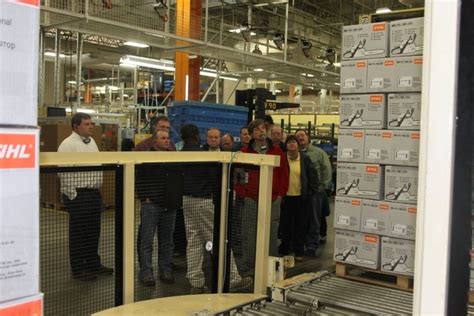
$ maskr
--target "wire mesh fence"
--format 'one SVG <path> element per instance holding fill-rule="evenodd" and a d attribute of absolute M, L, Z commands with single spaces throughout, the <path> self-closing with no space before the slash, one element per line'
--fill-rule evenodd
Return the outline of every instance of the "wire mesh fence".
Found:
<path fill-rule="evenodd" d="M 115 187 L 121 187 L 120 167 L 112 166 L 84 167 L 41 168 L 40 175 L 41 200 L 40 221 L 40 242 L 41 290 L 44 294 L 44 310 L 46 315 L 88 315 L 121 304 L 121 269 L 116 251 L 117 245 L 121 245 L 121 235 L 116 232 L 122 226 L 116 222 L 122 218 L 122 206 Z"/>
<path fill-rule="evenodd" d="M 220 213 L 221 165 L 215 163 L 165 164 L 156 163 L 137 165 L 135 189 L 137 200 L 135 214 L 136 224 L 135 297 L 136 301 L 167 296 L 215 292 L 217 288 L 217 259 L 218 229 Z"/>

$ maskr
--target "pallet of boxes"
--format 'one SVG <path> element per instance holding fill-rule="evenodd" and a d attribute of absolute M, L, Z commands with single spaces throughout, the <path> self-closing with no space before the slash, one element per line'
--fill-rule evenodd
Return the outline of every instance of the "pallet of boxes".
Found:
<path fill-rule="evenodd" d="M 423 17 L 397 21 L 348 26 L 343 28 L 341 76 L 340 129 L 338 145 L 337 192 L 334 211 L 336 273 L 341 276 L 403 289 L 410 289 L 413 285 L 417 204 L 418 164 L 420 129 L 423 34 Z"/>

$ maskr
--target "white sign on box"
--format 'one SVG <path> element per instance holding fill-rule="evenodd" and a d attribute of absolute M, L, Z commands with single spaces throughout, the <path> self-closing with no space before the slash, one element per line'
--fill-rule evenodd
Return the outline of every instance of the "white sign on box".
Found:
<path fill-rule="evenodd" d="M 37 126 L 37 115 L 38 65 L 39 13 L 39 0 L 27 0 L 7 1 L 1 0 L 0 5 L 0 124 L 9 125 L 16 125 Z"/>
<path fill-rule="evenodd" d="M 0 128 L 0 204 L 2 205 L 0 215 L 0 301 L 10 300 L 39 293 L 39 179 L 38 156 L 38 129 L 26 129 Z"/>

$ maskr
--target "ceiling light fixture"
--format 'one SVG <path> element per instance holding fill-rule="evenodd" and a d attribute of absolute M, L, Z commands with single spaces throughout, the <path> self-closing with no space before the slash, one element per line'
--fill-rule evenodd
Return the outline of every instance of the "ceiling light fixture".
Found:
<path fill-rule="evenodd" d="M 257 72 L 262 72 L 265 70 L 262 68 L 254 68 L 254 71 Z"/>
<path fill-rule="evenodd" d="M 54 52 L 50 52 L 48 51 L 44 53 L 45 56 L 50 57 L 56 57 L 56 53 Z M 65 54 L 61 54 L 60 52 L 59 57 L 61 58 L 65 58 L 66 56 Z"/>
<path fill-rule="evenodd" d="M 380 14 L 392 12 L 393 11 L 389 8 L 387 7 L 384 7 L 376 9 L 376 13 Z"/>
<path fill-rule="evenodd" d="M 170 60 L 162 59 L 155 59 L 137 56 L 129 55 L 124 55 L 120 60 L 120 65 L 127 67 L 144 67 L 168 71 L 175 71 L 174 62 Z M 217 74 L 214 70 L 208 69 L 204 71 L 200 71 L 200 75 L 210 77 L 216 78 Z M 225 76 L 218 76 L 222 79 L 234 81 L 238 81 L 238 79 L 236 78 Z"/>
<path fill-rule="evenodd" d="M 146 48 L 150 47 L 149 45 L 142 43 L 131 41 L 127 41 L 123 43 L 124 45 L 133 47 L 142 48 Z"/>

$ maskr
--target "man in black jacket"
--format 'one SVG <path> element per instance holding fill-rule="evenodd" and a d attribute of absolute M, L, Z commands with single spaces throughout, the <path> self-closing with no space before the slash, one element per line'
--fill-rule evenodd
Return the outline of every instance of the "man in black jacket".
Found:
<path fill-rule="evenodd" d="M 172 165 L 143 164 L 137 167 L 137 182 L 136 191 L 141 203 L 141 215 L 140 232 L 141 240 L 139 244 L 140 281 L 146 286 L 155 286 L 155 282 L 152 265 L 152 257 L 154 236 L 156 230 L 158 233 L 158 262 L 160 279 L 163 283 L 170 284 L 175 283 L 172 272 L 173 236 L 175 224 L 176 210 L 182 206 L 182 196 L 179 196 L 183 189 L 183 180 L 182 170 Z M 167 131 L 158 131 L 156 134 L 156 144 L 150 149 L 154 151 L 169 151 L 169 135 Z"/>
<path fill-rule="evenodd" d="M 215 205 L 213 199 L 220 192 L 217 192 L 217 183 L 221 180 L 218 176 L 218 165 L 210 163 L 194 163 L 186 166 L 184 185 L 183 211 L 184 217 L 187 242 L 186 258 L 187 260 L 187 277 L 191 286 L 196 290 L 193 292 L 205 291 L 205 277 L 203 269 L 204 254 L 204 250 L 207 245 L 211 245 L 214 233 L 214 211 Z M 187 124 L 181 128 L 181 136 L 184 143 L 182 151 L 203 151 L 200 147 L 199 131 L 198 127 L 192 124 Z M 233 254 L 231 254 L 231 264 L 230 285 L 232 290 L 237 291 L 249 287 L 253 282 L 253 278 L 241 278 L 237 271 Z"/>

